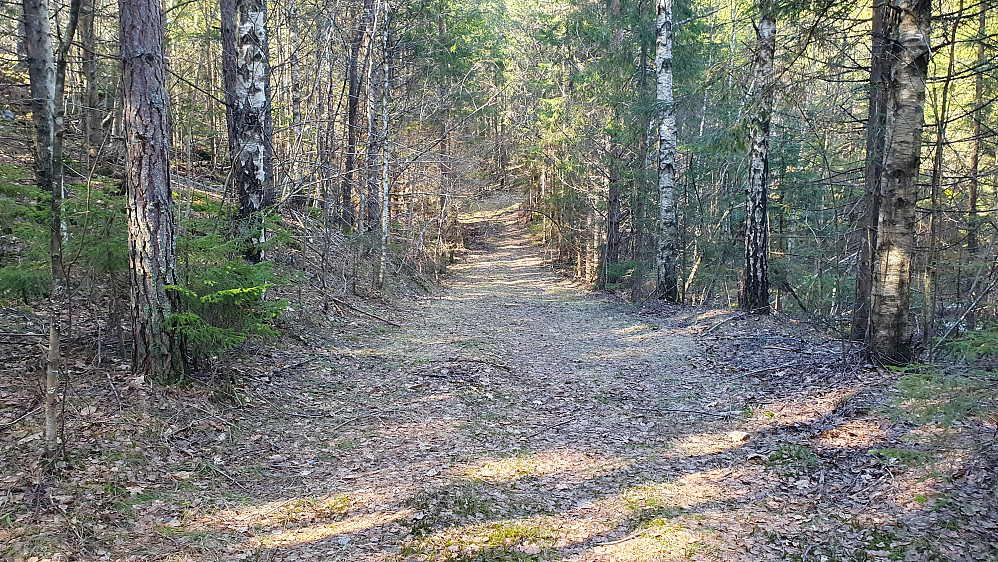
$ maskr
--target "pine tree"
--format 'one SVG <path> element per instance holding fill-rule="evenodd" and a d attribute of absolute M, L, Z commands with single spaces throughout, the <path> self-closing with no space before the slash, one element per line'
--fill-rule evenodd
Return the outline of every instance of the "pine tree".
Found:
<path fill-rule="evenodd" d="M 181 371 L 174 344 L 164 325 L 173 310 L 164 287 L 176 284 L 175 233 L 169 164 L 168 99 L 165 84 L 165 68 L 163 54 L 163 25 L 160 3 L 156 0 L 119 0 L 123 92 L 125 112 L 123 118 L 126 148 L 125 167 L 125 184 L 128 202 L 128 232 L 133 340 L 133 371 L 154 378 L 170 377 Z"/>

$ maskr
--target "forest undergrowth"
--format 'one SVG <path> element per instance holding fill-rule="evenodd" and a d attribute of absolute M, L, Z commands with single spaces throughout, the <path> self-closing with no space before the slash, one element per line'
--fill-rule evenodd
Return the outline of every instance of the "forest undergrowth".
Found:
<path fill-rule="evenodd" d="M 279 343 L 256 346 L 222 367 L 228 381 L 164 387 L 130 375 L 125 362 L 72 349 L 64 416 L 68 455 L 51 473 L 43 470 L 38 384 L 34 376 L 9 376 L 0 392 L 0 558 L 15 560 L 233 560 L 466 561 L 587 560 L 984 560 L 998 557 L 998 505 L 994 467 L 998 464 L 993 387 L 975 386 L 926 365 L 893 372 L 873 366 L 813 327 L 778 316 L 763 319 L 720 310 L 621 302 L 590 292 L 547 269 L 510 198 L 461 217 L 466 249 L 434 295 L 401 302 L 334 307 L 325 322 L 288 328 Z M 38 373 L 41 348 L 4 342 L 4 362 Z M 35 331 L 29 317 L 4 310 L 4 330 Z"/>

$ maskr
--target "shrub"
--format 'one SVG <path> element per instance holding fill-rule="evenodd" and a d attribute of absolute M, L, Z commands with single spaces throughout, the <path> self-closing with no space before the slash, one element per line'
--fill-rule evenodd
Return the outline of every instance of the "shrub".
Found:
<path fill-rule="evenodd" d="M 269 263 L 248 264 L 238 259 L 228 259 L 187 273 L 187 286 L 174 285 L 166 287 L 174 306 L 174 311 L 167 320 L 166 328 L 180 345 L 186 369 L 190 372 L 199 371 L 212 358 L 236 349 L 251 337 L 267 338 L 277 334 L 272 324 L 286 306 L 286 301 L 265 301 L 265 290 L 272 285 L 273 274 Z"/>

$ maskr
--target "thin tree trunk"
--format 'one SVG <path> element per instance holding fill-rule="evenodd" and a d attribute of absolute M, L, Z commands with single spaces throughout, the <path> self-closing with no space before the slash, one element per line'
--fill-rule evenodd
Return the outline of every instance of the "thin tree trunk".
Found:
<path fill-rule="evenodd" d="M 658 0 L 656 26 L 656 98 L 659 105 L 659 132 L 658 189 L 660 208 L 657 262 L 657 291 L 661 298 L 675 303 L 679 298 L 677 266 L 678 238 L 675 191 L 676 173 L 677 126 L 673 90 L 673 39 L 672 0 Z"/>
<path fill-rule="evenodd" d="M 101 112 L 99 107 L 100 99 L 99 91 L 100 87 L 98 72 L 96 45 L 95 14 L 97 0 L 82 0 L 79 22 L 82 44 L 82 68 L 86 86 L 84 102 L 84 113 L 86 144 L 86 152 L 88 160 L 88 167 L 92 167 L 94 162 L 99 156 L 103 142 L 103 133 Z"/>
<path fill-rule="evenodd" d="M 973 107 L 973 129 L 970 162 L 970 175 L 968 189 L 969 209 L 967 223 L 967 245 L 968 261 L 973 263 L 979 251 L 978 230 L 978 201 L 980 154 L 980 139 L 982 132 L 982 116 L 983 84 L 984 68 L 987 61 L 985 57 L 985 47 L 987 2 L 982 1 L 980 5 L 977 42 L 977 66 L 975 74 L 975 89 Z M 974 329 L 976 322 L 976 317 L 972 309 L 965 318 L 969 329 Z"/>
<path fill-rule="evenodd" d="M 293 137 L 288 181 L 284 182 L 287 187 L 282 200 L 290 196 L 294 198 L 296 209 L 305 206 L 301 202 L 304 198 L 298 193 L 301 188 L 302 180 L 301 176 L 303 168 L 300 160 L 305 157 L 302 152 L 303 134 L 302 101 L 302 87 L 299 52 L 300 46 L 297 5 L 294 0 L 289 0 L 288 9 L 288 21 L 290 36 L 290 47 L 289 60 L 291 79 L 291 105 Z"/>
<path fill-rule="evenodd" d="M 774 0 L 760 0 L 759 5 L 760 19 L 757 29 L 757 49 L 754 62 L 755 78 L 754 106 L 751 120 L 746 212 L 745 255 L 745 268 L 741 299 L 741 308 L 752 313 L 768 314 L 769 310 L 767 194 L 769 165 L 768 156 L 768 141 L 773 101 L 773 72 L 776 26 Z"/>
<path fill-rule="evenodd" d="M 358 64 L 361 50 L 367 36 L 372 16 L 372 0 L 364 0 L 363 11 L 353 38 L 351 42 L 350 55 L 347 66 L 348 97 L 347 112 L 347 145 L 344 159 L 345 169 L 341 184 L 340 206 L 342 225 L 345 229 L 353 228 L 354 218 L 353 199 L 357 146 L 357 140 L 358 116 L 363 74 L 358 71 Z"/>
<path fill-rule="evenodd" d="M 870 349 L 872 357 L 886 363 L 902 363 L 910 360 L 909 329 L 909 307 L 919 169 L 927 70 L 930 53 L 929 45 L 931 14 L 931 0 L 892 0 L 890 7 L 900 15 L 891 48 L 892 65 L 889 82 L 886 148 L 881 181 L 881 206 L 878 224 L 871 318 Z"/>
<path fill-rule="evenodd" d="M 609 266 L 620 262 L 621 222 L 622 213 L 620 201 L 622 178 L 620 171 L 620 161 L 623 155 L 621 147 L 614 141 L 612 147 L 611 160 L 609 168 L 609 176 L 607 197 L 606 240 L 603 268 L 604 270 Z M 600 279 L 606 280 L 606 271 Z"/>
<path fill-rule="evenodd" d="M 890 7 L 890 0 L 876 0 L 873 7 L 872 48 L 869 105 L 866 134 L 865 181 L 860 228 L 862 234 L 858 254 L 856 290 L 856 300 L 854 304 L 850 337 L 856 341 L 868 338 L 873 282 L 874 253 L 877 246 L 877 226 L 880 210 L 881 182 L 883 171 L 888 101 L 887 97 L 890 67 L 890 40 L 897 23 L 897 12 Z"/>
<path fill-rule="evenodd" d="M 954 71 L 957 34 L 963 10 L 963 0 L 960 0 L 949 39 L 949 47 L 947 69 L 942 86 L 941 101 L 936 116 L 936 132 L 930 186 L 929 249 L 926 259 L 925 282 L 925 303 L 923 309 L 922 341 L 927 348 L 932 349 L 929 340 L 935 320 L 935 313 L 938 297 L 935 290 L 938 273 L 938 235 L 940 215 L 939 202 L 944 161 L 943 154 L 947 139 L 946 135 L 949 110 L 950 89 Z"/>
<path fill-rule="evenodd" d="M 54 457 L 58 450 L 58 402 L 60 359 L 60 315 L 64 285 L 60 228 L 61 220 L 62 182 L 57 176 L 55 155 L 56 132 L 55 112 L 56 98 L 56 69 L 52 38 L 48 0 L 23 0 L 25 34 L 25 44 L 32 104 L 32 116 L 34 127 L 34 158 L 36 182 L 40 189 L 51 193 L 50 260 L 52 283 L 49 305 L 49 321 L 50 325 L 45 387 L 45 451 L 47 456 Z"/>
<path fill-rule="evenodd" d="M 235 125 L 235 114 L 232 108 L 236 107 L 237 55 L 236 41 L 238 16 L 237 15 L 236 0 L 219 0 L 220 16 L 221 25 L 220 30 L 222 51 L 221 56 L 221 63 L 223 92 L 226 108 L 226 125 L 230 164 L 236 152 L 236 145 L 237 133 Z"/>
<path fill-rule="evenodd" d="M 382 146 L 385 141 L 379 129 L 379 113 L 377 101 L 378 95 L 377 87 L 385 81 L 384 68 L 385 60 L 379 60 L 374 51 L 374 42 L 378 26 L 377 19 L 380 14 L 375 17 L 376 22 L 372 31 L 372 46 L 370 56 L 370 69 L 368 81 L 368 132 L 366 166 L 367 171 L 366 180 L 367 186 L 365 231 L 377 231 L 381 216 L 380 177 L 381 172 L 379 162 Z"/>
<path fill-rule="evenodd" d="M 162 40 L 164 28 L 159 0 L 119 0 L 121 52 L 124 100 L 124 130 L 126 146 L 125 176 L 128 204 L 128 236 L 133 336 L 133 371 L 154 378 L 170 377 L 182 370 L 175 355 L 174 342 L 163 326 L 173 310 L 164 287 L 176 284 L 173 206 L 169 168 L 168 98 L 165 87 L 165 71 Z"/>
<path fill-rule="evenodd" d="M 379 288 L 383 287 L 386 276 L 390 211 L 389 174 L 388 135 L 390 71 L 389 65 L 388 38 L 389 29 L 388 14 L 386 7 L 384 27 L 382 35 L 382 57 L 383 65 L 381 112 L 380 121 L 382 126 L 381 145 L 381 159 L 380 224 L 381 232 L 378 283 Z"/>
<path fill-rule="evenodd" d="M 65 196 L 63 170 L 63 135 L 65 78 L 69 49 L 79 21 L 80 0 L 73 0 L 70 4 L 69 20 L 64 35 L 65 39 L 59 46 L 58 52 L 54 51 L 48 0 L 24 0 L 25 45 L 32 105 L 32 116 L 34 127 L 34 161 L 37 186 L 51 194 L 50 207 L 50 250 L 51 292 L 49 302 L 49 320 L 50 324 L 45 387 L 45 453 L 52 458 L 58 451 L 59 377 L 61 357 L 61 313 L 65 306 L 66 286 L 67 282 L 63 265 L 63 240 L 65 225 L 62 215 L 62 202 Z"/>

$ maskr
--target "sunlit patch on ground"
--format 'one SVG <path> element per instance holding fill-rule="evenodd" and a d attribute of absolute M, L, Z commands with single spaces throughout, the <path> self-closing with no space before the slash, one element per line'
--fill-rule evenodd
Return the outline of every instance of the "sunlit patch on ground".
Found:
<path fill-rule="evenodd" d="M 856 419 L 843 422 L 830 429 L 823 431 L 817 439 L 817 446 L 831 448 L 871 448 L 882 442 L 886 434 L 884 427 L 885 420 L 880 419 Z"/>
<path fill-rule="evenodd" d="M 618 459 L 610 459 L 596 458 L 578 451 L 554 450 L 511 456 L 506 458 L 488 459 L 459 469 L 459 473 L 464 476 L 488 482 L 506 482 L 529 477 L 543 477 L 557 475 L 557 487 L 564 489 L 576 482 L 624 466 L 623 462 Z"/>

